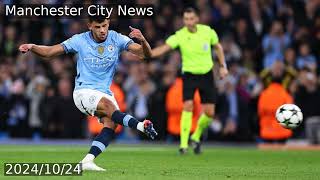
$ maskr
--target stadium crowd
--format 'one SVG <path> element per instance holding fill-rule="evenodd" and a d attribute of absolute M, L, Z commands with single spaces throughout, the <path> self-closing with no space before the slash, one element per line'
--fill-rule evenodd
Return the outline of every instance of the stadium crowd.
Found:
<path fill-rule="evenodd" d="M 152 18 L 138 19 L 128 19 L 113 17 L 110 28 L 129 35 L 129 25 L 141 30 L 152 47 L 163 44 L 168 36 L 182 27 L 181 11 L 184 7 L 192 5 L 198 8 L 201 23 L 209 25 L 216 30 L 224 49 L 230 75 L 226 80 L 216 79 L 219 94 L 215 121 L 211 125 L 205 138 L 212 140 L 254 141 L 261 138 L 261 129 L 269 123 L 261 123 L 262 116 L 258 104 L 260 95 L 274 82 L 280 83 L 291 95 L 304 114 L 304 124 L 293 132 L 293 137 L 302 138 L 306 137 L 305 130 L 305 124 L 310 117 L 320 116 L 319 60 L 320 56 L 320 1 L 313 0 L 198 0 L 193 3 L 181 0 L 136 0 L 136 4 L 147 4 L 152 2 L 156 9 L 156 13 Z M 18 46 L 23 43 L 30 42 L 37 44 L 51 45 L 59 43 L 73 35 L 87 30 L 85 19 L 59 18 L 40 18 L 36 17 L 24 19 L 4 16 L 4 10 L 0 8 L 0 103 L 0 138 L 13 137 L 30 137 L 37 139 L 44 137 L 55 138 L 84 138 L 92 136 L 99 127 L 96 121 L 86 117 L 76 108 L 73 102 L 72 93 L 75 74 L 75 58 L 67 54 L 48 61 L 42 61 L 31 53 L 23 54 L 18 53 Z M 130 53 L 124 52 L 121 56 L 121 61 L 115 75 L 113 86 L 120 108 L 130 113 L 141 120 L 149 118 L 153 121 L 159 134 L 158 139 L 171 141 L 176 140 L 179 135 L 179 122 L 182 109 L 181 72 L 181 57 L 177 50 L 161 58 L 147 60 L 142 62 Z M 118 131 L 118 139 L 139 139 L 144 138 L 129 129 L 120 129 Z M 71 3 L 71 1 L 49 0 L 50 4 Z M 270 100 L 265 102 L 267 108 L 273 102 Z M 9 4 L 14 1 L 6 0 L 0 2 Z M 201 107 L 196 107 L 194 111 L 199 113 Z M 274 96 L 278 96 L 276 88 L 273 92 Z M 199 97 L 195 96 L 195 101 L 199 103 Z M 26 1 L 29 2 L 40 3 L 36 0 Z M 93 3 L 87 0 L 83 3 Z"/>

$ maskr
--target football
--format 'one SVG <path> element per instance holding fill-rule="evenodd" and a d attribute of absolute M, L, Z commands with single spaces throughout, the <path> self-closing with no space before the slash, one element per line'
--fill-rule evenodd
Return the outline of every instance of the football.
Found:
<path fill-rule="evenodd" d="M 300 108 L 297 105 L 293 104 L 284 104 L 277 109 L 276 114 L 276 118 L 280 125 L 285 128 L 289 129 L 293 129 L 297 127 L 302 123 L 303 119 L 303 115 Z"/>

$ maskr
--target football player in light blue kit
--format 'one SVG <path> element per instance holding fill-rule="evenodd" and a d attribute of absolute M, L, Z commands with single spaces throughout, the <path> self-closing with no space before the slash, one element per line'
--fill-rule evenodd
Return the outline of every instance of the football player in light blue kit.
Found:
<path fill-rule="evenodd" d="M 56 56 L 66 53 L 73 53 L 77 55 L 77 75 L 75 78 L 75 86 L 73 96 L 75 104 L 80 111 L 88 115 L 97 116 L 104 127 L 100 133 L 93 141 L 89 152 L 81 162 L 83 170 L 92 170 L 103 171 L 106 170 L 96 165 L 93 161 L 100 153 L 104 151 L 113 137 L 115 128 L 118 124 L 142 131 L 153 140 L 157 134 L 151 121 L 147 120 L 140 122 L 135 118 L 128 114 L 119 111 L 119 108 L 113 94 L 110 90 L 110 86 L 119 60 L 120 53 L 125 50 L 133 53 L 143 58 L 150 57 L 151 51 L 150 46 L 140 31 L 140 30 L 130 27 L 131 31 L 128 37 L 109 29 L 110 20 L 102 16 L 89 16 L 88 26 L 90 31 L 75 35 L 60 44 L 50 46 L 46 46 L 31 44 L 22 44 L 18 49 L 23 53 L 30 51 L 39 56 L 45 59 L 49 59 Z M 133 42 L 131 38 L 135 38 L 140 41 L 140 44 Z"/>

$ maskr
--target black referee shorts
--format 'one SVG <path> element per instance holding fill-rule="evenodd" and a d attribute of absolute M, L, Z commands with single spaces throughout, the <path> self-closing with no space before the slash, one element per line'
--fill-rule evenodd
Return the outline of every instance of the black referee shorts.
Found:
<path fill-rule="evenodd" d="M 198 75 L 186 72 L 184 72 L 182 76 L 183 82 L 183 101 L 189 100 L 193 100 L 194 94 L 197 88 L 199 91 L 201 99 L 201 103 L 210 103 L 214 104 L 216 103 L 217 95 L 217 91 L 213 77 L 213 73 L 212 70 L 207 73 L 202 75 Z"/>

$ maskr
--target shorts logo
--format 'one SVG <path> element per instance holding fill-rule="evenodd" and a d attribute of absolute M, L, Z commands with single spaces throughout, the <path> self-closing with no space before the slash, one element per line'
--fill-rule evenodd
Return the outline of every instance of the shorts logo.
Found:
<path fill-rule="evenodd" d="M 94 104 L 95 100 L 96 100 L 96 96 L 92 95 L 94 96 L 92 96 L 89 98 L 89 102 L 92 104 Z"/>
<path fill-rule="evenodd" d="M 113 52 L 114 51 L 114 47 L 111 45 L 109 45 L 107 49 L 108 49 L 109 52 Z"/>

